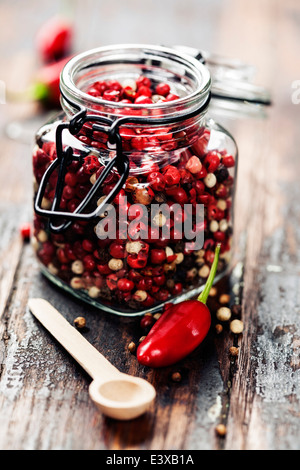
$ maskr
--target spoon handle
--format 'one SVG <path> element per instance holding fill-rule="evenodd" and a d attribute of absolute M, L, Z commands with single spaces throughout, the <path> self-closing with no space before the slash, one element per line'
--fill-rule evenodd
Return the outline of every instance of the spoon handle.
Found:
<path fill-rule="evenodd" d="M 39 298 L 29 299 L 29 307 L 32 313 L 40 322 L 53 336 L 85 370 L 93 379 L 104 379 L 113 375 L 120 374 L 120 372 L 94 347 L 47 301 Z"/>

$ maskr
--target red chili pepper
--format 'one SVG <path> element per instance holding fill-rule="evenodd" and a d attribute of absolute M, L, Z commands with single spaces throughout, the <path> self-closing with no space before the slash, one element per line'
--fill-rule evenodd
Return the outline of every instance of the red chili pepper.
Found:
<path fill-rule="evenodd" d="M 60 82 L 60 75 L 65 65 L 72 57 L 70 56 L 59 61 L 44 66 L 37 71 L 34 81 L 29 88 L 22 91 L 17 91 L 8 89 L 7 92 L 8 101 L 20 103 L 20 102 L 37 101 L 41 103 L 48 108 L 60 108 L 60 90 L 59 86 Z"/>
<path fill-rule="evenodd" d="M 40 69 L 37 73 L 35 83 L 32 90 L 32 95 L 33 99 L 40 101 L 45 104 L 52 107 L 58 107 L 60 104 L 60 90 L 59 86 L 60 80 L 60 75 L 65 65 L 72 57 L 67 57 L 56 62 L 46 65 Z"/>
<path fill-rule="evenodd" d="M 57 17 L 53 17 L 42 25 L 36 36 L 36 47 L 41 60 L 45 63 L 49 63 L 53 61 L 57 61 L 70 54 L 73 36 L 73 28 L 70 22 L 63 18 Z"/>
<path fill-rule="evenodd" d="M 137 359 L 143 365 L 156 368 L 168 366 L 174 364 L 188 355 L 204 340 L 210 328 L 211 322 L 211 315 L 206 303 L 211 288 L 216 274 L 218 263 L 220 248 L 220 244 L 218 244 L 215 251 L 215 255 L 210 274 L 205 285 L 204 289 L 197 300 L 187 300 L 171 306 L 162 315 L 154 325 L 146 337 L 140 344 L 137 350 Z"/>

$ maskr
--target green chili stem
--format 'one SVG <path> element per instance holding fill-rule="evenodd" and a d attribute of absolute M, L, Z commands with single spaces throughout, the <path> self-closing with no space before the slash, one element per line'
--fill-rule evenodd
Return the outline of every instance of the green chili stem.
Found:
<path fill-rule="evenodd" d="M 22 91 L 6 90 L 6 95 L 9 102 L 19 102 L 40 101 L 46 99 L 49 94 L 49 90 L 46 84 L 40 83 L 34 83 L 28 88 Z"/>
<path fill-rule="evenodd" d="M 215 251 L 215 255 L 214 259 L 209 276 L 207 280 L 204 288 L 197 300 L 205 304 L 206 304 L 209 293 L 214 281 L 214 280 L 217 270 L 221 245 L 219 243 L 216 247 Z"/>

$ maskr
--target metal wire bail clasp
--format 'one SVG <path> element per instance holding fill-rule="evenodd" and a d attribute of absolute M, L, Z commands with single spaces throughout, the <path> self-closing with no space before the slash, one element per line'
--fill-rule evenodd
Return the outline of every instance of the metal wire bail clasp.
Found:
<path fill-rule="evenodd" d="M 112 201 L 119 192 L 126 181 L 129 173 L 129 160 L 122 150 L 122 140 L 120 134 L 113 125 L 114 121 L 108 118 L 96 115 L 87 115 L 86 110 L 82 109 L 74 116 L 70 122 L 63 122 L 58 125 L 56 131 L 56 145 L 57 157 L 48 167 L 43 176 L 35 198 L 34 207 L 36 214 L 49 219 L 49 228 L 52 233 L 63 233 L 75 220 L 88 221 L 97 217 L 101 214 L 104 206 Z M 97 180 L 85 197 L 73 212 L 59 211 L 64 185 L 65 177 L 67 169 L 71 162 L 76 161 L 83 162 L 84 157 L 88 155 L 88 149 L 86 154 L 75 155 L 72 147 L 68 146 L 64 148 L 63 143 L 62 134 L 64 130 L 68 130 L 72 135 L 76 135 L 81 129 L 86 122 L 95 122 L 96 128 L 108 133 L 109 142 L 115 146 L 116 156 L 107 164 Z M 97 193 L 99 189 L 113 168 L 116 168 L 120 176 L 115 186 L 98 207 L 92 212 L 88 213 L 84 212 Z M 53 201 L 51 209 L 42 209 L 42 202 L 49 179 L 55 170 L 58 170 L 58 177 Z M 107 132 L 107 126 L 109 126 L 109 130 Z"/>

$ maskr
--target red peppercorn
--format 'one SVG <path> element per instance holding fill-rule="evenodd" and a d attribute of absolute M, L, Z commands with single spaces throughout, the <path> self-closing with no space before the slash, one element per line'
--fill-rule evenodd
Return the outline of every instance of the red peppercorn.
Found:
<path fill-rule="evenodd" d="M 104 91 L 103 95 L 103 99 L 106 100 L 114 102 L 118 102 L 120 99 L 120 91 L 115 90 L 111 89 L 113 90 L 108 90 Z"/>
<path fill-rule="evenodd" d="M 94 87 L 90 87 L 87 91 L 87 92 L 90 96 L 97 97 L 101 96 L 101 95 L 100 91 L 96 88 Z"/>
<path fill-rule="evenodd" d="M 186 184 L 193 183 L 194 179 L 192 174 L 184 169 L 180 168 L 179 171 L 180 172 L 181 184 Z"/>
<path fill-rule="evenodd" d="M 28 241 L 30 239 L 31 233 L 31 224 L 29 223 L 25 223 L 20 226 L 20 233 L 24 241 Z"/>
<path fill-rule="evenodd" d="M 147 261 L 148 255 L 140 252 L 141 253 L 136 254 L 132 254 L 128 255 L 127 260 L 128 265 L 132 268 L 135 269 L 140 269 L 146 266 L 147 265 Z"/>
<path fill-rule="evenodd" d="M 225 167 L 230 168 L 228 167 L 233 167 L 235 165 L 235 161 L 234 157 L 230 155 L 227 155 L 222 158 L 222 163 L 223 163 Z"/>
<path fill-rule="evenodd" d="M 77 197 L 81 200 L 88 194 L 89 190 L 90 189 L 88 185 L 77 185 L 75 188 L 75 193 Z"/>
<path fill-rule="evenodd" d="M 68 264 L 69 262 L 69 260 L 65 253 L 64 249 L 63 248 L 59 248 L 56 253 L 56 255 L 60 263 L 64 264 Z"/>
<path fill-rule="evenodd" d="M 110 245 L 109 250 L 110 255 L 114 258 L 120 259 L 125 258 L 126 254 L 126 250 L 124 245 L 116 241 L 115 241 Z"/>
<path fill-rule="evenodd" d="M 39 250 L 38 255 L 44 264 L 47 265 L 52 262 L 53 258 L 55 254 L 55 246 L 50 242 L 48 241 L 44 243 L 43 242 L 42 249 Z"/>
<path fill-rule="evenodd" d="M 97 89 L 101 95 L 104 93 L 104 92 L 108 87 L 107 83 L 103 80 L 104 81 L 99 81 L 94 83 L 93 86 L 93 87 Z"/>
<path fill-rule="evenodd" d="M 136 92 L 137 97 L 142 96 L 151 98 L 150 97 L 152 96 L 152 92 L 150 88 L 147 86 L 143 85 L 139 87 L 137 93 Z M 151 101 L 152 103 L 152 100 Z"/>
<path fill-rule="evenodd" d="M 152 315 L 146 315 L 141 319 L 140 323 L 140 327 L 145 330 L 147 330 L 151 328 L 154 323 L 154 319 L 153 319 Z"/>
<path fill-rule="evenodd" d="M 209 173 L 213 173 L 216 171 L 220 164 L 220 156 L 217 152 L 213 151 L 207 154 L 204 160 L 204 163 L 208 172 Z"/>
<path fill-rule="evenodd" d="M 166 101 L 172 101 L 176 100 L 180 98 L 178 95 L 171 93 L 170 93 L 166 96 L 165 100 L 166 98 Z"/>
<path fill-rule="evenodd" d="M 77 182 L 77 179 L 76 174 L 69 172 L 65 174 L 65 181 L 66 185 L 73 187 L 76 186 Z"/>
<path fill-rule="evenodd" d="M 109 274 L 106 279 L 106 283 L 108 288 L 111 290 L 115 290 L 117 287 L 118 280 L 118 276 L 115 274 Z"/>
<path fill-rule="evenodd" d="M 115 203 L 113 204 L 122 205 L 124 204 L 125 192 L 122 188 L 117 195 L 115 197 L 113 201 Z"/>
<path fill-rule="evenodd" d="M 120 291 L 125 292 L 129 292 L 135 287 L 134 282 L 126 278 L 120 278 L 117 283 L 117 287 Z"/>
<path fill-rule="evenodd" d="M 144 308 L 148 308 L 152 307 L 155 302 L 155 300 L 152 296 L 147 293 L 147 299 L 142 302 L 141 303 Z"/>
<path fill-rule="evenodd" d="M 137 78 L 136 81 L 137 88 L 140 88 L 142 86 L 151 87 L 151 81 L 148 77 L 142 76 L 141 76 Z"/>
<path fill-rule="evenodd" d="M 64 250 L 65 254 L 70 261 L 75 261 L 77 258 L 75 254 L 73 249 L 72 248 L 69 244 L 65 244 Z"/>
<path fill-rule="evenodd" d="M 180 173 L 178 169 L 176 167 L 169 165 L 165 171 L 164 170 L 164 175 L 166 183 L 170 186 L 178 184 L 180 181 Z"/>
<path fill-rule="evenodd" d="M 120 91 L 122 90 L 122 86 L 117 80 L 113 79 L 106 81 L 106 84 L 109 90 L 113 90 Z"/>
<path fill-rule="evenodd" d="M 175 284 L 172 290 L 171 291 L 172 295 L 180 295 L 182 293 L 183 287 L 181 283 L 175 283 Z"/>
<path fill-rule="evenodd" d="M 151 263 L 156 264 L 162 264 L 166 259 L 166 254 L 165 250 L 161 249 L 152 249 L 150 253 L 150 257 Z"/>
<path fill-rule="evenodd" d="M 150 184 L 151 187 L 156 191 L 163 191 L 165 187 L 166 183 L 164 175 L 158 172 L 153 172 L 148 175 L 147 180 Z"/>
<path fill-rule="evenodd" d="M 85 157 L 83 165 L 82 164 L 83 172 L 89 177 L 99 169 L 100 165 L 100 163 L 97 157 L 93 156 L 88 156 L 86 157 Z M 86 182 L 84 181 L 83 181 L 81 182 Z"/>
<path fill-rule="evenodd" d="M 177 188 L 173 188 L 169 190 L 167 190 L 167 194 L 171 196 L 177 203 L 183 205 L 187 203 L 189 199 L 186 192 L 183 188 L 179 187 Z"/>
<path fill-rule="evenodd" d="M 100 274 L 105 275 L 111 274 L 112 272 L 112 271 L 109 267 L 107 263 L 102 265 L 99 264 L 98 263 L 97 268 Z"/>
<path fill-rule="evenodd" d="M 69 186 L 65 186 L 63 190 L 63 194 L 62 195 L 66 200 L 70 200 L 74 198 L 75 196 L 75 191 L 73 187 Z"/>
<path fill-rule="evenodd" d="M 124 98 L 120 101 L 123 102 L 126 100 L 126 102 L 129 104 L 136 99 L 137 93 L 130 87 L 128 86 L 123 89 L 123 96 Z"/>
<path fill-rule="evenodd" d="M 163 286 L 165 284 L 166 280 L 166 278 L 164 274 L 161 275 L 157 276 L 155 276 L 153 277 L 153 281 L 155 285 L 159 286 Z"/>
<path fill-rule="evenodd" d="M 226 233 L 221 231 L 217 231 L 215 232 L 214 232 L 213 236 L 216 241 L 220 242 L 224 242 L 226 239 Z"/>
<path fill-rule="evenodd" d="M 160 289 L 157 293 L 156 295 L 156 299 L 160 301 L 164 302 L 169 298 L 170 294 L 168 290 L 164 289 Z"/>
<path fill-rule="evenodd" d="M 134 103 L 135 104 L 151 104 L 153 103 L 151 99 L 147 96 L 143 95 L 138 96 L 135 100 Z"/>
<path fill-rule="evenodd" d="M 89 252 L 93 252 L 94 250 L 94 245 L 92 241 L 88 239 L 84 239 L 82 242 L 82 246 L 85 251 Z"/>
<path fill-rule="evenodd" d="M 202 181 L 198 180 L 197 180 L 194 185 L 196 191 L 198 195 L 200 195 L 204 193 L 205 191 L 205 185 Z"/>
<path fill-rule="evenodd" d="M 218 184 L 218 186 L 216 188 L 215 193 L 218 197 L 222 198 L 226 198 L 228 195 L 228 191 L 227 187 L 224 184 L 220 183 L 222 184 Z"/>
<path fill-rule="evenodd" d="M 136 286 L 138 290 L 147 291 L 151 290 L 152 288 L 153 281 L 152 278 L 148 277 L 149 278 L 143 278 L 139 280 L 136 284 Z"/>
<path fill-rule="evenodd" d="M 156 94 L 166 97 L 170 92 L 170 86 L 166 83 L 160 83 L 155 87 Z"/>
<path fill-rule="evenodd" d="M 218 213 L 218 209 L 216 205 L 212 204 L 211 203 L 208 207 L 207 212 L 208 219 L 211 220 L 216 219 L 216 217 Z"/>
<path fill-rule="evenodd" d="M 83 262 L 85 270 L 90 271 L 91 271 L 95 270 L 96 266 L 95 260 L 94 260 L 93 256 L 89 255 L 87 255 L 83 258 Z"/>
<path fill-rule="evenodd" d="M 201 169 L 197 174 L 197 176 L 196 174 L 197 179 L 204 179 L 207 175 L 207 171 L 205 167 L 203 165 Z"/>
<path fill-rule="evenodd" d="M 206 262 L 210 264 L 212 264 L 214 259 L 214 251 L 213 251 L 209 249 L 205 252 L 205 253 L 204 257 Z"/>

